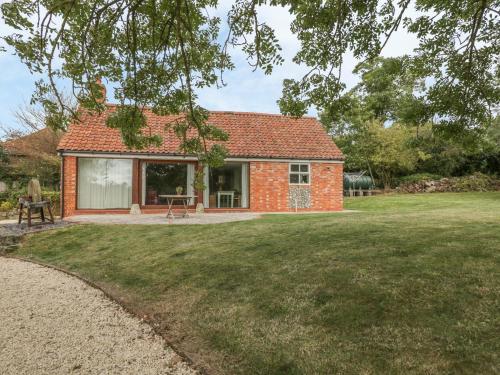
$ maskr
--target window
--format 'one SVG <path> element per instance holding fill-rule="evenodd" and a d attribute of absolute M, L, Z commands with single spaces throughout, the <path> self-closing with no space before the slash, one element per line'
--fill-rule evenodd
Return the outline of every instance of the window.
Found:
<path fill-rule="evenodd" d="M 81 209 L 103 209 L 130 208 L 132 197 L 132 161 L 129 159 L 86 158 L 78 158 L 78 197 L 77 206 Z"/>
<path fill-rule="evenodd" d="M 290 184 L 309 184 L 310 180 L 309 171 L 309 164 L 305 163 L 292 163 L 291 165 L 290 163 L 289 174 L 289 180 Z"/>
<path fill-rule="evenodd" d="M 209 168 L 209 172 L 207 177 L 208 187 L 208 201 L 206 201 L 207 207 L 214 208 L 244 208 L 248 207 L 248 164 L 244 163 L 228 163 L 223 166 L 218 168 Z"/>
<path fill-rule="evenodd" d="M 182 194 L 193 195 L 192 182 L 195 167 L 191 164 L 181 163 L 149 162 L 143 164 L 143 170 L 144 178 L 143 182 L 145 190 L 144 191 L 145 196 L 144 199 L 146 205 L 164 205 L 167 203 L 165 198 L 160 197 L 160 195 L 172 195 L 176 194 L 176 188 L 180 186 L 183 190 Z"/>

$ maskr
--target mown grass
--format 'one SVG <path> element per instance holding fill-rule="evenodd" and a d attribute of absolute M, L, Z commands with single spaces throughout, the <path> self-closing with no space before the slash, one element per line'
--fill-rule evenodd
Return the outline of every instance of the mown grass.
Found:
<path fill-rule="evenodd" d="M 96 282 L 140 314 L 146 314 L 161 326 L 179 348 L 212 373 L 237 374 L 387 374 L 500 373 L 500 193 L 469 193 L 384 196 L 350 199 L 344 206 L 357 212 L 301 215 L 269 215 L 256 221 L 202 226 L 148 226 L 84 225 L 30 236 L 19 251 L 20 255 L 66 268 Z"/>

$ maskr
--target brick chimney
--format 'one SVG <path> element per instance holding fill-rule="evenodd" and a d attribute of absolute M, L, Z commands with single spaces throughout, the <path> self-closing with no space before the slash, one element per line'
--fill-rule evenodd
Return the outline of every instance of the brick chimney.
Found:
<path fill-rule="evenodd" d="M 106 95 L 106 88 L 102 81 L 100 77 L 99 76 L 96 80 L 96 84 L 100 86 L 101 89 L 100 89 L 102 96 L 101 98 L 96 98 L 97 102 L 102 103 L 106 103 L 107 98 Z"/>

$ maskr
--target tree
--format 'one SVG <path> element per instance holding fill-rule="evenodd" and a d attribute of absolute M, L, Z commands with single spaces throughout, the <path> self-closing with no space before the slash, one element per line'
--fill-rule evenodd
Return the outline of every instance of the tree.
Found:
<path fill-rule="evenodd" d="M 345 54 L 348 50 L 358 59 L 369 62 L 379 56 L 395 31 L 401 28 L 416 35 L 420 43 L 412 57 L 408 59 L 407 70 L 413 77 L 428 78 L 430 85 L 427 98 L 436 116 L 435 121 L 454 133 L 483 126 L 492 121 L 494 107 L 500 100 L 499 71 L 498 56 L 500 52 L 500 2 L 496 0 L 467 1 L 445 0 L 354 1 L 293 1 L 291 11 L 295 17 L 292 27 L 301 42 L 301 48 L 294 60 L 312 67 L 311 71 L 300 80 L 288 80 L 284 82 L 284 95 L 280 102 L 281 111 L 297 115 L 303 114 L 308 105 L 313 104 L 325 109 L 335 102 L 344 86 L 340 78 L 342 63 Z M 416 12 L 415 17 L 408 14 L 412 6 Z"/>
<path fill-rule="evenodd" d="M 44 186 L 53 188 L 59 186 L 60 164 L 60 159 L 57 155 L 56 150 L 62 134 L 62 130 L 54 130 L 50 127 L 47 127 L 48 115 L 42 106 L 25 104 L 20 106 L 14 111 L 14 115 L 17 121 L 16 126 L 6 127 L 5 126 L 0 128 L 3 132 L 3 136 L 6 140 L 4 147 L 8 151 L 11 156 L 9 161 L 10 179 L 19 182 L 26 182 L 33 177 L 37 177 Z M 74 111 L 75 105 L 68 95 L 63 95 L 62 97 L 66 106 Z M 62 128 L 61 125 L 56 128 Z"/>
<path fill-rule="evenodd" d="M 66 130 L 64 124 L 49 124 L 50 119 L 50 114 L 46 112 L 43 106 L 32 104 L 24 104 L 19 106 L 12 112 L 16 120 L 16 124 L 11 126 L 0 126 L 4 138 L 10 140 L 20 139 L 34 133 L 40 133 L 35 143 L 24 143 L 22 152 L 25 154 L 32 154 L 47 153 L 52 154 L 56 151 L 62 132 Z M 76 103 L 69 95 L 61 94 L 61 97 L 64 104 L 71 111 L 76 111 Z"/>
<path fill-rule="evenodd" d="M 432 104 L 426 98 L 426 86 L 424 80 L 409 73 L 407 68 L 408 57 L 400 58 L 377 58 L 370 62 L 361 64 L 355 70 L 361 77 L 359 84 L 345 94 L 326 111 L 321 114 L 321 121 L 329 129 L 335 140 L 346 156 L 345 170 L 362 170 L 370 168 L 376 176 L 388 183 L 395 177 L 403 173 L 427 173 L 448 176 L 471 174 L 478 171 L 491 174 L 499 170 L 499 151 L 500 143 L 497 138 L 498 118 L 478 129 L 462 130 L 458 135 L 443 131 L 441 124 L 433 122 L 434 116 Z M 413 161 L 405 164 L 405 168 L 398 168 L 392 163 L 389 177 L 384 177 L 386 166 L 374 157 L 377 153 L 383 157 L 380 147 L 387 147 L 387 162 L 391 161 L 391 151 L 399 149 L 402 155 L 402 162 Z M 406 128 L 408 132 L 392 130 L 393 125 Z M 375 131 L 374 122 L 381 124 L 381 129 Z M 396 147 L 396 142 L 402 142 Z"/>
<path fill-rule="evenodd" d="M 412 133 L 408 128 L 397 124 L 387 128 L 382 126 L 376 122 L 370 122 L 367 127 L 363 142 L 365 148 L 369 150 L 366 154 L 366 158 L 378 176 L 385 188 L 390 188 L 394 181 L 394 177 L 406 174 L 413 172 L 419 160 L 427 158 L 427 156 L 415 150 L 411 145 Z"/>
<path fill-rule="evenodd" d="M 450 137 L 445 134 L 433 131 L 432 126 L 429 125 L 422 127 L 422 134 L 421 139 L 414 143 L 414 146 L 427 153 L 433 157 L 419 163 L 417 167 L 417 172 L 428 172 L 445 176 L 461 176 L 479 172 L 492 175 L 500 173 L 500 122 L 497 116 L 491 124 L 480 132 L 475 132 L 471 134 L 465 134 L 462 138 Z"/>
<path fill-rule="evenodd" d="M 418 95 L 423 86 L 423 80 L 411 75 L 407 70 L 408 58 L 382 58 L 378 57 L 369 62 L 360 63 L 353 72 L 360 74 L 360 82 L 336 101 L 325 111 L 320 116 L 322 122 L 331 133 L 335 140 L 346 156 L 345 166 L 346 170 L 370 169 L 375 167 L 371 159 L 377 147 L 381 147 L 385 144 L 393 150 L 395 149 L 394 141 L 399 140 L 409 144 L 399 145 L 402 150 L 408 150 L 410 145 L 410 139 L 403 137 L 403 130 L 383 130 L 394 124 L 405 125 L 416 126 L 417 132 L 419 127 L 427 121 L 426 111 L 420 110 L 427 105 Z M 410 106 L 409 102 L 422 101 L 422 106 Z M 383 142 L 377 146 L 371 138 L 372 136 Z M 382 129 L 375 131 L 375 124 L 379 124 Z M 375 170 L 375 174 L 382 175 L 381 170 Z"/>
<path fill-rule="evenodd" d="M 353 130 L 335 137 L 336 142 L 343 152 L 346 158 L 345 163 L 345 170 L 350 171 L 368 170 L 386 188 L 390 188 L 396 177 L 414 172 L 420 161 L 430 157 L 414 144 L 414 135 L 409 127 L 396 123 L 386 127 L 383 122 L 376 119 L 368 119 L 362 122 L 354 123 Z"/>
<path fill-rule="evenodd" d="M 414 127 L 418 138 L 419 127 L 431 121 L 433 117 L 432 106 L 427 99 L 425 79 L 414 75 L 408 65 L 411 59 L 407 56 L 396 58 L 386 58 L 378 57 L 368 62 L 361 63 L 355 68 L 354 72 L 360 75 L 360 82 L 352 89 L 326 109 L 322 117 L 324 123 L 330 130 L 339 126 L 339 118 L 344 116 L 343 122 L 347 121 L 351 122 L 356 121 L 353 116 L 354 112 L 359 119 L 362 111 L 364 119 L 375 119 L 387 125 L 396 122 Z M 338 102 L 343 102 L 345 106 L 339 106 Z"/>
<path fill-rule="evenodd" d="M 102 77 L 116 84 L 115 98 L 121 103 L 114 115 L 108 119 L 108 125 L 120 129 L 127 145 L 139 148 L 162 142 L 159 138 L 140 131 L 147 126 L 142 110 L 148 104 L 157 114 L 178 113 L 180 119 L 171 125 L 181 140 L 181 150 L 199 155 L 202 162 L 215 165 L 221 163 L 227 151 L 219 144 L 228 136 L 207 122 L 207 111 L 196 104 L 196 89 L 223 84 L 222 73 L 234 67 L 229 53 L 230 47 L 239 47 L 243 50 L 252 66 L 270 74 L 274 65 L 282 63 L 279 43 L 272 28 L 260 20 L 261 5 L 285 6 L 293 16 L 292 30 L 302 44 L 293 61 L 309 66 L 311 70 L 300 80 L 284 80 L 283 96 L 279 103 L 282 113 L 300 116 L 313 104 L 322 111 L 338 100 L 345 87 L 340 75 L 344 56 L 351 51 L 356 59 L 371 61 L 379 55 L 395 31 L 402 28 L 418 37 L 419 46 L 407 67 L 415 77 L 430 77 L 433 83 L 426 96 L 443 127 L 457 131 L 481 126 L 492 119 L 492 108 L 500 99 L 498 56 L 500 52 L 500 20 L 498 0 L 437 1 L 425 0 L 347 0 L 343 1 L 279 0 L 235 0 L 227 16 L 227 27 L 221 28 L 222 19 L 210 16 L 211 10 L 220 3 L 216 0 L 16 0 L 1 5 L 4 22 L 20 31 L 4 37 L 33 73 L 47 73 L 47 80 L 38 82 L 34 99 L 44 103 L 54 126 L 69 122 L 55 82 L 59 77 L 72 80 L 75 95 L 83 107 L 98 111 L 104 110 L 100 88 L 95 80 Z M 418 13 L 410 18 L 408 11 L 413 6 Z M 50 93 L 57 98 L 55 102 L 46 98 Z"/>
<path fill-rule="evenodd" d="M 53 124 L 67 124 L 70 118 L 61 113 L 67 109 L 56 87 L 56 78 L 69 78 L 73 83 L 73 91 L 83 108 L 102 112 L 105 108 L 98 79 L 104 78 L 118 85 L 115 96 L 121 105 L 107 121 L 108 126 L 119 129 L 126 144 L 130 147 L 142 148 L 162 141 L 157 135 L 148 135 L 140 131 L 147 125 L 143 110 L 147 104 L 158 114 L 186 114 L 170 125 L 181 140 L 181 150 L 198 155 L 201 161 L 213 165 L 221 164 L 226 153 L 221 144 L 208 145 L 210 141 L 225 141 L 228 135 L 207 122 L 207 111 L 196 104 L 196 89 L 223 83 L 219 77 L 224 70 L 233 68 L 227 49 L 230 45 L 239 45 L 247 54 L 255 67 L 270 73 L 274 64 L 280 63 L 279 48 L 273 30 L 257 20 L 257 1 L 237 1 L 228 16 L 230 24 L 225 44 L 218 42 L 221 19 L 209 16 L 208 8 L 218 5 L 215 0 L 164 0 L 155 1 L 123 0 L 64 1 L 56 0 L 17 0 L 2 5 L 2 16 L 7 24 L 24 32 L 10 35 L 5 38 L 33 73 L 47 73 L 47 80 L 38 82 L 34 98 L 43 104 L 50 115 L 49 122 Z M 55 95 L 56 101 L 46 99 L 49 94 Z M 59 56 L 64 63 L 57 64 Z"/>
<path fill-rule="evenodd" d="M 0 181 L 4 180 L 10 176 L 10 171 L 8 155 L 6 153 L 1 143 L 0 144 Z"/>

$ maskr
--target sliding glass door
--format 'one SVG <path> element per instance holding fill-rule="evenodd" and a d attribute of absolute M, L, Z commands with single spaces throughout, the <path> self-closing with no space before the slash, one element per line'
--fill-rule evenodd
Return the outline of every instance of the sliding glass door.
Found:
<path fill-rule="evenodd" d="M 161 195 L 172 195 L 177 194 L 177 187 L 182 188 L 182 195 L 193 195 L 194 190 L 192 185 L 194 177 L 194 164 L 169 162 L 148 162 L 142 162 L 142 199 L 143 205 L 166 205 L 166 199 Z"/>
<path fill-rule="evenodd" d="M 217 168 L 212 168 L 208 169 L 208 176 L 206 176 L 205 184 L 208 185 L 208 199 L 205 199 L 205 203 L 210 208 L 248 208 L 248 163 L 226 163 L 223 167 Z"/>
<path fill-rule="evenodd" d="M 80 209 L 115 209 L 130 208 L 132 200 L 132 160 L 128 159 L 86 158 L 78 158 L 78 164 L 77 207 Z"/>

